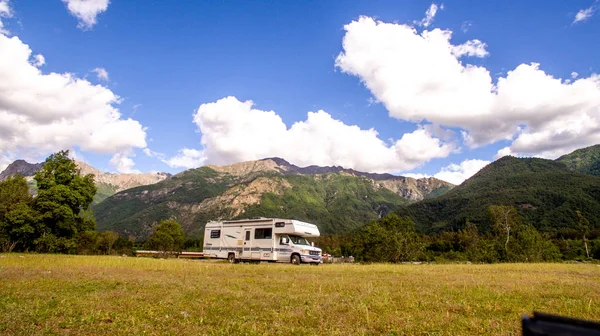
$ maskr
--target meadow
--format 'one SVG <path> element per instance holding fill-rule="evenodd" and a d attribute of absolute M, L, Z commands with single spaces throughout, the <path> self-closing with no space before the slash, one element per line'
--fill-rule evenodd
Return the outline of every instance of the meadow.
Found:
<path fill-rule="evenodd" d="M 133 334 L 204 335 L 279 335 L 350 335 L 373 334 L 468 335 L 473 334 L 520 335 L 520 317 L 538 311 L 600 321 L 600 266 L 592 264 L 544 264 L 444 265 L 338 264 L 317 266 L 277 264 L 230 264 L 212 261 L 101 256 L 85 256 L 26 254 L 0 254 L 0 335 L 66 334 L 71 335 L 129 335 Z"/>

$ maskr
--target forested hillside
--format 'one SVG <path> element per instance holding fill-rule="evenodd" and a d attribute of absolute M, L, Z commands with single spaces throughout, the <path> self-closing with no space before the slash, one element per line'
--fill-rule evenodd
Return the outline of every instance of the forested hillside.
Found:
<path fill-rule="evenodd" d="M 576 213 L 577 209 L 588 219 L 592 228 L 600 228 L 600 177 L 570 172 L 562 162 L 533 158 L 518 158 L 506 156 L 487 166 L 462 184 L 444 195 L 434 199 L 430 199 L 406 206 L 397 212 L 401 215 L 406 215 L 413 219 L 421 232 L 434 232 L 459 229 L 463 227 L 467 221 L 474 224 L 481 230 L 488 230 L 490 226 L 488 208 L 492 205 L 506 205 L 516 207 L 521 218 L 540 230 L 554 232 L 577 226 L 578 218 Z"/>
<path fill-rule="evenodd" d="M 569 154 L 559 157 L 557 161 L 565 164 L 569 169 L 580 173 L 593 175 L 600 176 L 600 144 L 580 149 L 579 149 Z"/>
<path fill-rule="evenodd" d="M 313 167 L 299 168 L 283 160 L 275 158 L 253 161 L 226 166 L 208 166 L 185 171 L 157 184 L 129 189 L 116 194 L 93 208 L 97 221 L 99 230 L 112 230 L 141 239 L 147 237 L 153 224 L 162 219 L 173 218 L 180 222 L 188 235 L 197 237 L 201 235 L 205 223 L 210 220 L 254 217 L 258 216 L 295 218 L 317 223 L 323 233 L 334 233 L 347 232 L 397 209 L 408 202 L 442 194 L 452 188 L 451 184 L 432 178 L 416 179 L 386 174 L 368 174 L 336 167 Z"/>

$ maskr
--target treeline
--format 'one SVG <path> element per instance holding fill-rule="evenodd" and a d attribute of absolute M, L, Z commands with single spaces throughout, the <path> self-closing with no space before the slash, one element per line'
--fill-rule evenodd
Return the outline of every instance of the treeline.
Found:
<path fill-rule="evenodd" d="M 510 206 L 490 206 L 487 214 L 493 224 L 492 230 L 480 232 L 476 226 L 466 222 L 463 229 L 427 235 L 418 233 L 414 222 L 409 218 L 391 214 L 347 235 L 329 236 L 319 237 L 318 244 L 325 252 L 336 255 L 353 256 L 357 261 L 368 262 L 389 262 L 393 263 L 417 261 L 455 262 L 465 261 L 484 263 L 507 262 L 539 262 L 569 260 L 583 260 L 600 259 L 600 235 L 596 232 L 591 232 L 587 219 L 578 212 L 578 230 L 566 230 L 555 234 L 541 233 L 530 224 L 523 221 L 519 216 L 515 208 Z"/>
<path fill-rule="evenodd" d="M 82 233 L 95 230 L 95 220 L 89 208 L 97 189 L 94 180 L 94 176 L 90 174 L 81 177 L 74 161 L 68 157 L 68 151 L 62 151 L 48 157 L 44 163 L 43 168 L 35 174 L 34 178 L 37 184 L 38 190 L 36 198 L 30 195 L 27 182 L 23 176 L 14 176 L 0 182 L 0 248 L 4 251 L 26 251 L 76 253 L 79 244 L 78 239 Z"/>
<path fill-rule="evenodd" d="M 82 176 L 74 161 L 68 157 L 68 151 L 61 151 L 48 157 L 44 163 L 42 169 L 34 175 L 38 190 L 36 198 L 30 194 L 27 182 L 23 176 L 17 175 L 0 182 L 0 252 L 30 252 L 80 254 L 131 254 L 134 249 L 143 248 L 150 248 L 162 251 L 179 251 L 183 248 L 196 248 L 199 242 L 195 240 L 185 240 L 183 229 L 180 224 L 172 220 L 164 220 L 154 227 L 151 236 L 144 244 L 137 243 L 131 238 L 126 238 L 113 231 L 96 232 L 96 223 L 90 207 L 97 190 L 92 173 Z"/>

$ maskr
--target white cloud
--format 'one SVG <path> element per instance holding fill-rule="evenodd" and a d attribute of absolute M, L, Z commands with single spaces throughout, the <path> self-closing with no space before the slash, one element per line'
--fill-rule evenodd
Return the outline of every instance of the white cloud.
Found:
<path fill-rule="evenodd" d="M 171 166 L 194 167 L 205 163 L 218 164 L 228 164 L 236 162 L 260 159 L 267 157 L 282 157 L 299 166 L 314 165 L 336 165 L 368 172 L 398 172 L 412 169 L 434 158 L 447 157 L 455 148 L 455 144 L 434 137 L 427 127 L 420 127 L 412 133 L 404 134 L 398 141 L 388 144 L 378 138 L 378 133 L 373 129 L 365 130 L 353 125 L 347 125 L 323 111 L 309 112 L 305 121 L 296 122 L 288 129 L 280 116 L 273 111 L 254 110 L 252 101 L 241 102 L 236 97 L 227 97 L 214 102 L 201 105 L 194 116 L 194 121 L 202 133 L 201 143 L 204 150 L 183 149 L 177 156 L 165 161 Z"/>
<path fill-rule="evenodd" d="M 10 163 L 12 163 L 14 160 L 8 156 L 0 155 L 0 172 L 4 171 Z"/>
<path fill-rule="evenodd" d="M 473 160 L 466 160 L 462 162 L 458 165 L 453 163 L 443 168 L 439 172 L 434 175 L 435 178 L 457 185 L 461 183 L 472 176 L 484 167 L 490 163 L 490 161 L 487 161 L 475 159 Z"/>
<path fill-rule="evenodd" d="M 40 67 L 44 65 L 45 63 L 45 58 L 43 55 L 39 54 L 33 56 L 33 60 L 32 65 L 36 67 Z"/>
<path fill-rule="evenodd" d="M 490 73 L 485 67 L 467 63 L 464 56 L 488 56 L 485 43 L 478 40 L 471 40 L 458 45 L 451 44 L 452 32 L 448 30 L 434 29 L 420 33 L 410 25 L 386 23 L 367 17 L 362 17 L 345 26 L 346 33 L 343 39 L 343 50 L 336 59 L 336 66 L 344 72 L 359 77 L 376 99 L 384 104 L 392 117 L 413 122 L 429 122 L 439 126 L 462 129 L 463 141 L 472 148 L 504 140 L 515 140 L 509 148 L 515 153 L 551 157 L 585 146 L 600 143 L 600 78 L 597 74 L 567 82 L 543 72 L 537 63 L 521 64 L 493 83 Z"/>
<path fill-rule="evenodd" d="M 485 57 L 489 55 L 489 53 L 486 49 L 487 45 L 479 40 L 476 39 L 467 41 L 463 44 L 455 46 L 452 46 L 452 52 L 455 57 L 459 58 L 463 56 L 472 56 L 481 58 Z"/>
<path fill-rule="evenodd" d="M 494 157 L 494 161 L 495 160 L 499 159 L 505 156 L 516 156 L 515 153 L 513 153 L 510 147 L 505 147 L 501 149 L 500 149 Z"/>
<path fill-rule="evenodd" d="M 425 17 L 420 21 L 414 23 L 421 26 L 428 27 L 433 22 L 434 18 L 437 13 L 438 9 L 443 9 L 443 4 L 440 8 L 436 3 L 432 3 L 425 13 Z"/>
<path fill-rule="evenodd" d="M 102 81 L 109 81 L 109 75 L 107 71 L 103 68 L 96 68 L 91 71 L 95 73 L 96 73 L 97 78 Z"/>
<path fill-rule="evenodd" d="M 571 74 L 571 78 L 573 79 L 577 78 L 579 74 L 576 72 L 572 72 Z"/>
<path fill-rule="evenodd" d="M 140 172 L 139 170 L 133 169 L 135 162 L 131 159 L 132 155 L 134 157 L 135 155 L 131 150 L 119 152 L 114 154 L 110 160 L 110 164 L 116 168 L 119 173 L 130 174 L 139 174 Z"/>
<path fill-rule="evenodd" d="M 109 0 L 62 0 L 67 6 L 69 13 L 78 19 L 78 27 L 84 30 L 91 29 L 97 22 L 97 16 L 101 13 L 106 11 L 109 4 Z"/>
<path fill-rule="evenodd" d="M 0 156 L 29 157 L 42 158 L 48 154 L 63 149 L 73 148 L 100 153 L 114 153 L 146 147 L 146 131 L 138 121 L 131 119 L 122 119 L 119 110 L 115 107 L 121 100 L 117 95 L 104 86 L 92 84 L 69 73 L 43 73 L 38 67 L 44 60 L 42 55 L 32 56 L 32 50 L 17 37 L 10 38 L 0 34 L 0 97 Z"/>
<path fill-rule="evenodd" d="M 591 6 L 591 7 L 584 9 L 581 10 L 577 12 L 574 19 L 573 24 L 580 22 L 583 22 L 587 20 L 593 16 L 595 12 L 597 7 L 595 6 Z"/>
<path fill-rule="evenodd" d="M 188 169 L 200 167 L 205 164 L 206 158 L 204 151 L 193 149 L 183 148 L 185 149 L 180 150 L 177 155 L 171 158 L 166 160 L 160 159 L 171 167 L 175 168 L 179 167 Z M 153 153 L 155 157 L 157 153 Z M 158 156 L 161 157 L 160 153 Z"/>
<path fill-rule="evenodd" d="M 428 178 L 432 177 L 431 175 L 420 173 L 403 173 L 402 175 L 406 177 L 415 178 L 415 179 Z"/>
<path fill-rule="evenodd" d="M 13 16 L 13 13 L 11 8 L 10 7 L 9 0 L 0 0 L 0 34 L 9 34 L 8 29 L 7 31 L 4 27 L 4 23 L 2 22 L 2 18 L 9 18 Z"/>

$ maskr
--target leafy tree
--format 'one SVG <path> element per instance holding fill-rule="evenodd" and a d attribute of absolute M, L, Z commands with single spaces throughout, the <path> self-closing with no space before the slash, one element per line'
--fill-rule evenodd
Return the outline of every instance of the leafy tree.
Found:
<path fill-rule="evenodd" d="M 402 218 L 394 214 L 390 214 L 380 220 L 375 221 L 361 229 L 357 235 L 355 235 L 352 244 L 352 249 L 357 259 L 369 262 L 396 262 L 416 260 L 420 258 L 424 249 L 424 244 L 421 238 L 416 232 L 414 223 L 408 218 Z"/>
<path fill-rule="evenodd" d="M 32 197 L 29 193 L 27 183 L 24 177 L 17 175 L 0 182 L 0 246 L 3 251 L 11 252 L 18 244 L 26 246 L 33 240 L 38 216 L 31 208 Z"/>
<path fill-rule="evenodd" d="M 557 246 L 541 234 L 532 226 L 527 224 L 528 225 L 522 225 L 514 234 L 515 239 L 510 252 L 507 256 L 507 260 L 513 261 L 528 262 L 553 261 L 560 258 L 561 254 Z"/>
<path fill-rule="evenodd" d="M 173 220 L 162 220 L 160 223 L 153 227 L 152 233 L 146 243 L 146 248 L 154 249 L 162 252 L 165 256 L 174 252 L 180 252 L 185 238 L 183 229 L 179 223 Z"/>
<path fill-rule="evenodd" d="M 99 241 L 99 235 L 97 231 L 87 230 L 89 231 L 79 232 L 77 239 L 77 254 L 96 254 L 98 250 Z"/>
<path fill-rule="evenodd" d="M 578 225 L 577 227 L 582 237 L 584 244 L 587 258 L 590 258 L 590 253 L 588 247 L 587 235 L 588 235 L 590 230 L 589 227 L 589 221 L 583 216 L 579 210 L 576 211 L 576 212 L 578 219 Z"/>
<path fill-rule="evenodd" d="M 38 243 L 41 250 L 56 252 L 72 251 L 72 246 L 76 244 L 75 238 L 78 233 L 95 229 L 95 220 L 84 212 L 89 208 L 97 189 L 94 180 L 94 175 L 89 174 L 82 177 L 74 161 L 68 157 L 68 151 L 61 151 L 49 156 L 44 163 L 42 169 L 35 174 L 35 178 L 38 188 L 38 194 L 33 203 L 34 207 L 41 215 L 41 222 Z"/>
<path fill-rule="evenodd" d="M 113 231 L 104 231 L 106 232 L 102 232 L 99 236 L 99 246 L 106 254 L 110 255 L 112 251 L 112 249 L 119 237 L 119 234 Z"/>

